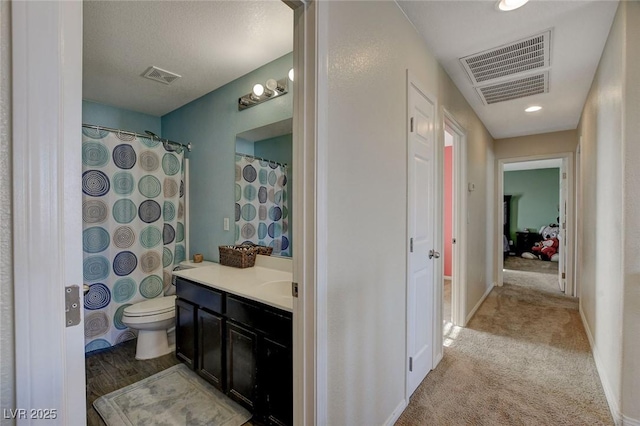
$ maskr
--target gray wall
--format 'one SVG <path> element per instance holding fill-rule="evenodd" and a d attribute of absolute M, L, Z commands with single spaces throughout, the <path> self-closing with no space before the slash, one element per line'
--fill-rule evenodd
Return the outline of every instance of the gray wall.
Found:
<path fill-rule="evenodd" d="M 0 153 L 0 218 L 0 384 L 0 408 L 15 408 L 15 378 L 13 302 L 12 243 L 12 191 L 11 184 L 12 180 L 11 95 L 11 2 L 1 0 L 0 5 Z M 7 425 L 15 423 L 14 421 L 2 418 L 2 424 Z"/>
<path fill-rule="evenodd" d="M 620 3 L 578 126 L 578 133 L 582 138 L 580 158 L 581 171 L 578 177 L 581 200 L 578 210 L 581 214 L 578 238 L 580 246 L 577 271 L 581 289 L 581 310 L 586 320 L 587 330 L 592 338 L 592 348 L 604 389 L 617 421 L 621 423 L 620 413 L 640 423 L 640 406 L 637 401 L 640 390 L 640 253 L 640 175 L 637 164 L 640 159 L 638 144 L 640 105 L 640 56 L 637 45 L 640 23 L 640 3 L 624 1 Z"/>
<path fill-rule="evenodd" d="M 467 237 L 468 243 L 467 309 L 471 310 L 493 284 L 494 163 L 492 138 L 395 2 L 318 2 L 320 47 L 326 45 L 327 51 L 317 52 L 326 61 L 327 83 L 319 88 L 319 96 L 328 102 L 327 108 L 319 108 L 323 127 L 319 144 L 327 147 L 327 201 L 327 241 L 327 349 L 328 425 L 381 425 L 388 421 L 404 400 L 405 382 L 407 225 L 406 74 L 408 69 L 438 101 L 438 106 L 447 108 L 468 133 L 468 180 L 476 184 L 476 191 L 468 195 L 469 220 Z M 443 145 L 442 108 L 436 116 L 436 133 Z M 383 81 L 385 89 L 375 90 Z"/>

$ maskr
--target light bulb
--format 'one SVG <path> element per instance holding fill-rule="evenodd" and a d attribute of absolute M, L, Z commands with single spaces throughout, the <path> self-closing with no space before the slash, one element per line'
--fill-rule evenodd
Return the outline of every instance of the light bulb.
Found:
<path fill-rule="evenodd" d="M 292 67 L 289 71 L 288 76 L 289 80 L 293 82 L 294 80 L 294 70 Z"/>
<path fill-rule="evenodd" d="M 525 112 L 534 112 L 539 111 L 543 108 L 540 106 L 531 106 L 527 108 L 526 107 Z"/>
<path fill-rule="evenodd" d="M 274 79 L 268 79 L 265 85 L 268 90 L 275 91 L 277 88 L 278 84 L 276 80 Z"/>
<path fill-rule="evenodd" d="M 497 4 L 497 8 L 502 11 L 511 11 L 516 9 L 522 6 L 528 2 L 528 0 L 500 0 Z"/>
<path fill-rule="evenodd" d="M 258 97 L 263 95 L 264 91 L 264 86 L 258 83 L 253 86 L 253 94 Z"/>

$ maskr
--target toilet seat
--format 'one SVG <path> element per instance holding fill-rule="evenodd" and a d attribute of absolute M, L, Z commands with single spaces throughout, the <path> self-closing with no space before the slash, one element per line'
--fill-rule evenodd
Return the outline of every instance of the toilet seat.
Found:
<path fill-rule="evenodd" d="M 145 317 L 155 315 L 160 315 L 164 317 L 167 315 L 162 315 L 171 313 L 175 310 L 175 303 L 176 295 L 171 295 L 152 299 L 147 301 L 136 303 L 128 307 L 124 311 L 124 316 L 131 317 Z"/>

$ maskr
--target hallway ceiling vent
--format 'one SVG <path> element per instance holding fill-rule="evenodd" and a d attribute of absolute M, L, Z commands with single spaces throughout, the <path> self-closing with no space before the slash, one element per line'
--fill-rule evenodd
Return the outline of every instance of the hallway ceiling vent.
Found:
<path fill-rule="evenodd" d="M 170 72 L 154 66 L 151 66 L 144 72 L 142 76 L 149 79 L 168 85 L 172 83 L 181 77 L 180 75 Z"/>
<path fill-rule="evenodd" d="M 516 99 L 538 94 L 547 93 L 549 90 L 549 77 L 548 70 L 544 72 L 517 79 L 475 88 L 485 105 Z"/>
<path fill-rule="evenodd" d="M 501 79 L 518 74 L 550 67 L 550 47 L 551 29 L 540 34 L 505 45 L 461 58 L 460 61 L 472 82 L 474 86 L 481 83 L 485 83 L 492 80 Z"/>

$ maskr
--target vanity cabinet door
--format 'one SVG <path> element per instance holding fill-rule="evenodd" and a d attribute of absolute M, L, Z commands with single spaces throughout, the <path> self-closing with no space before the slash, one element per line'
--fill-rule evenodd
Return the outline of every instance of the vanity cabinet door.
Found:
<path fill-rule="evenodd" d="M 225 321 L 222 316 L 214 314 L 200 308 L 197 313 L 198 321 L 198 357 L 197 372 L 216 387 L 224 392 L 224 382 L 224 339 L 225 339 L 223 326 Z"/>
<path fill-rule="evenodd" d="M 256 333 L 234 323 L 228 320 L 227 325 L 227 389 L 229 396 L 252 411 L 253 411 L 256 405 L 257 387 L 257 358 L 258 338 Z"/>
<path fill-rule="evenodd" d="M 195 369 L 196 339 L 196 316 L 197 308 L 192 304 L 180 299 L 176 299 L 176 357 L 185 363 L 191 368 Z"/>
<path fill-rule="evenodd" d="M 282 425 L 292 425 L 293 409 L 293 385 L 292 362 L 292 349 L 268 338 L 264 338 L 261 342 L 260 355 L 260 387 L 263 401 L 262 401 L 265 420 L 267 424 Z"/>

